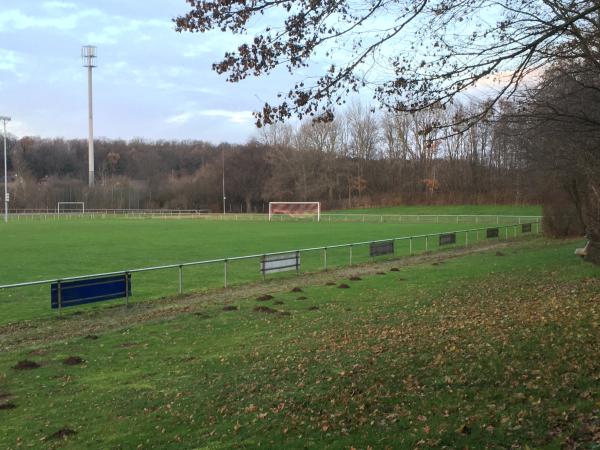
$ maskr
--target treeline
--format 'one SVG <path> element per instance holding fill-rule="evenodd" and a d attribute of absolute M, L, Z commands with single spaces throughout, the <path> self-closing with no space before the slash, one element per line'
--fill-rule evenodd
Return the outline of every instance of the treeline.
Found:
<path fill-rule="evenodd" d="M 9 176 L 11 187 L 11 208 L 55 208 L 59 201 L 85 201 L 88 208 L 121 208 L 138 209 L 153 208 L 222 210 L 222 178 L 224 169 L 226 205 L 227 211 L 264 212 L 268 201 L 322 201 L 324 209 L 405 203 L 522 203 L 536 200 L 531 175 L 519 149 L 502 133 L 496 120 L 484 120 L 460 134 L 451 128 L 435 127 L 469 111 L 460 106 L 452 110 L 439 108 L 410 114 L 378 114 L 356 103 L 330 123 L 304 123 L 299 126 L 277 125 L 262 129 L 255 139 L 244 145 L 214 145 L 200 141 L 96 140 L 95 145 L 96 186 L 87 188 L 87 141 L 27 137 L 9 142 Z"/>

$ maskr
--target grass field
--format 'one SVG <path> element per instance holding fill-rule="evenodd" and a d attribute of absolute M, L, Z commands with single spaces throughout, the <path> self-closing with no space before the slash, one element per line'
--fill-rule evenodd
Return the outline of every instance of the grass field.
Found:
<path fill-rule="evenodd" d="M 0 285 L 5 284 L 58 278 L 212 259 L 415 235 L 476 227 L 472 224 L 419 224 L 315 222 L 297 221 L 293 222 L 223 221 L 187 219 L 143 219 L 123 218 L 95 219 L 78 219 L 14 221 L 2 225 L 0 276 Z M 0 291 L 0 324 L 55 314 L 49 309 L 49 285 Z M 134 274 L 132 302 L 176 294 L 179 281 L 177 269 Z M 199 291 L 222 286 L 224 277 L 222 264 L 186 268 L 184 272 L 184 291 Z M 253 260 L 228 263 L 228 284 L 232 285 L 259 279 L 258 262 Z M 319 271 L 324 265 L 322 251 L 302 254 L 302 271 Z M 332 267 L 346 265 L 349 259 L 348 248 L 328 251 L 327 266 Z M 357 263 L 369 261 L 368 246 L 353 248 L 353 261 Z M 409 243 L 399 242 L 395 255 L 409 255 Z M 413 251 L 425 251 L 425 239 L 413 241 Z M 429 250 L 437 247 L 437 242 L 432 238 L 428 243 Z M 464 245 L 465 235 L 458 235 L 458 245 Z M 488 207 L 479 207 L 471 211 L 488 212 Z M 476 233 L 471 233 L 468 238 L 471 243 L 476 240 Z M 522 208 L 509 209 L 514 213 L 525 213 Z"/>
<path fill-rule="evenodd" d="M 576 242 L 550 242 L 539 239 L 496 244 L 496 248 L 456 257 L 449 252 L 384 263 L 233 288 L 225 292 L 136 304 L 129 309 L 92 310 L 61 320 L 43 319 L 24 327 L 0 326 L 0 448 L 8 448 L 299 448 L 598 448 L 600 433 L 600 270 L 572 256 Z M 266 301 L 255 300 L 266 292 L 275 297 Z"/>

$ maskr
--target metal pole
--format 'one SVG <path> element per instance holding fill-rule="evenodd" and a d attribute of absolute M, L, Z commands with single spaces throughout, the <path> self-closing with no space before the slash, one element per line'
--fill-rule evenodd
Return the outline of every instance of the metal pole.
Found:
<path fill-rule="evenodd" d="M 89 185 L 90 187 L 94 186 L 94 151 L 93 128 L 93 109 L 92 86 L 92 67 L 91 64 L 88 68 L 88 130 L 89 128 L 88 137 L 88 155 L 89 177 Z"/>
<path fill-rule="evenodd" d="M 350 245 L 349 248 L 349 265 L 352 265 L 352 245 Z"/>
<path fill-rule="evenodd" d="M 57 292 L 58 308 L 59 318 L 62 314 L 62 304 L 61 285 L 61 281 L 59 280 L 57 280 Z"/>
<path fill-rule="evenodd" d="M 180 265 L 179 268 L 179 294 L 182 294 L 183 288 L 183 278 L 182 267 L 184 267 Z"/>
<path fill-rule="evenodd" d="M 6 224 L 8 221 L 8 208 L 9 196 L 7 186 L 7 143 L 6 122 L 11 118 L 5 117 L 0 118 L 3 122 L 3 126 L 4 132 L 3 130 L 4 150 L 4 220 Z"/>
<path fill-rule="evenodd" d="M 223 214 L 226 214 L 226 205 L 225 184 L 225 164 L 224 151 L 224 147 L 223 145 L 222 152 L 222 184 L 223 204 Z"/>
<path fill-rule="evenodd" d="M 227 288 L 227 261 L 225 258 L 224 263 L 224 287 Z"/>
<path fill-rule="evenodd" d="M 129 276 L 128 272 L 125 272 L 125 286 L 126 302 L 126 306 L 128 309 L 129 303 Z"/>
<path fill-rule="evenodd" d="M 409 240 L 409 254 L 411 257 L 413 253 L 412 246 L 412 236 Z"/>
<path fill-rule="evenodd" d="M 325 246 L 324 251 L 324 269 L 326 272 L 327 268 L 327 249 Z"/>

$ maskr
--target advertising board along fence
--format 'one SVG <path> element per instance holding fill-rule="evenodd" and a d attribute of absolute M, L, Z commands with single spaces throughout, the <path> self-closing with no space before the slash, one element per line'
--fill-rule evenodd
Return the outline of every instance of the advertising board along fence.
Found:
<path fill-rule="evenodd" d="M 370 256 L 372 257 L 379 256 L 387 254 L 394 254 L 394 240 L 387 240 L 389 241 L 375 242 L 370 243 Z"/>
<path fill-rule="evenodd" d="M 262 256 L 260 263 L 260 270 L 265 278 L 267 273 L 274 273 L 294 270 L 298 273 L 300 269 L 300 251 L 294 251 L 294 252 L 279 254 L 267 254 Z"/>
<path fill-rule="evenodd" d="M 66 281 L 58 280 L 51 284 L 51 308 L 61 310 L 62 308 L 81 305 L 125 297 L 126 299 L 126 306 L 131 295 L 131 274 L 125 273 L 121 275 L 104 276 L 71 281 Z"/>
<path fill-rule="evenodd" d="M 444 245 L 455 244 L 456 242 L 456 233 L 444 233 L 446 234 L 441 234 L 439 237 L 439 244 L 440 246 Z"/>
<path fill-rule="evenodd" d="M 489 238 L 498 238 L 499 236 L 499 228 L 488 228 L 486 231 L 486 237 Z"/>
<path fill-rule="evenodd" d="M 443 235 L 453 235 L 454 242 L 458 245 L 457 235 L 464 235 L 464 246 L 469 246 L 469 235 L 475 236 L 475 242 L 479 241 L 480 232 L 487 231 L 487 228 L 473 228 L 451 232 L 434 233 L 366 241 L 284 251 L 198 261 L 117 271 L 113 272 L 17 283 L 12 284 L 0 285 L 0 292 L 29 286 L 54 285 L 57 293 L 51 304 L 58 304 L 58 292 L 63 292 L 62 287 L 68 282 L 103 278 L 113 276 L 128 280 L 127 289 L 122 289 L 128 302 L 131 292 L 131 278 L 134 274 L 173 269 L 178 269 L 179 293 L 183 293 L 183 270 L 187 267 L 219 264 L 223 264 L 223 286 L 227 289 L 228 264 L 233 262 L 254 259 L 260 262 L 259 271 L 264 277 L 267 272 L 273 273 L 285 269 L 300 271 L 300 262 L 301 254 L 311 252 L 322 252 L 322 270 L 327 270 L 327 257 L 328 251 L 343 249 L 348 249 L 347 265 L 353 265 L 353 249 L 362 246 L 368 246 L 371 256 L 379 256 L 389 254 L 395 254 L 397 250 L 397 243 L 405 241 L 408 245 L 408 255 L 415 255 L 415 243 L 423 240 L 425 253 L 434 249 L 429 244 L 431 239 L 437 237 L 440 242 L 449 238 L 442 239 Z M 513 235 L 516 239 L 522 224 L 514 224 L 497 227 L 505 230 L 504 237 L 509 239 L 509 229 L 513 229 Z M 86 294 L 80 297 L 82 304 L 91 303 L 93 295 Z M 541 233 L 540 222 L 533 222 L 532 226 L 536 226 L 536 233 Z M 61 289 L 57 289 L 60 283 Z"/>

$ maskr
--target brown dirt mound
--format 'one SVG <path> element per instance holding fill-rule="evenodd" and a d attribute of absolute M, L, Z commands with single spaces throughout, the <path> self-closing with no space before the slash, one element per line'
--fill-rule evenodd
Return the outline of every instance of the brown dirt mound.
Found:
<path fill-rule="evenodd" d="M 65 427 L 60 429 L 48 437 L 48 439 L 65 439 L 70 436 L 76 435 L 77 433 L 76 431 Z"/>
<path fill-rule="evenodd" d="M 337 284 L 334 282 L 328 282 L 324 285 L 330 286 L 334 286 Z"/>
<path fill-rule="evenodd" d="M 386 275 L 386 273 L 384 272 L 378 272 L 375 274 L 380 275 Z"/>
<path fill-rule="evenodd" d="M 99 337 L 96 335 L 90 335 L 92 334 L 85 336 L 85 339 L 92 340 L 97 340 Z"/>
<path fill-rule="evenodd" d="M 283 316 L 290 316 L 291 314 L 290 312 L 286 311 L 280 311 L 279 310 L 278 315 Z"/>
<path fill-rule="evenodd" d="M 312 306 L 308 308 L 308 310 L 312 311 L 316 310 L 319 310 L 319 307 L 317 306 Z"/>
<path fill-rule="evenodd" d="M 349 280 L 354 281 L 359 281 L 363 279 L 357 276 L 353 276 L 349 278 Z"/>
<path fill-rule="evenodd" d="M 285 303 L 284 302 L 279 300 L 278 301 L 274 301 L 273 304 L 277 305 L 281 305 Z"/>
<path fill-rule="evenodd" d="M 341 289 L 346 289 L 350 288 L 350 286 L 346 284 L 341 284 L 337 287 Z"/>
<path fill-rule="evenodd" d="M 266 301 L 270 300 L 274 298 L 273 296 L 268 294 L 265 294 L 256 298 L 257 301 Z"/>
<path fill-rule="evenodd" d="M 497 256 L 504 256 L 506 255 L 502 252 L 500 251 L 498 251 L 494 254 Z"/>
<path fill-rule="evenodd" d="M 303 292 L 302 288 L 298 287 L 294 287 L 291 291 L 292 292 Z"/>
<path fill-rule="evenodd" d="M 0 410 L 6 410 L 15 409 L 16 407 L 17 406 L 13 403 L 11 402 L 7 402 L 5 403 L 1 403 L 0 406 Z"/>
<path fill-rule="evenodd" d="M 399 268 L 395 267 L 392 267 L 390 270 L 390 272 L 399 272 Z"/>
<path fill-rule="evenodd" d="M 296 299 L 298 300 L 305 300 L 308 298 L 304 296 L 301 296 Z"/>
<path fill-rule="evenodd" d="M 228 305 L 223 307 L 223 311 L 235 311 L 239 310 L 239 307 L 234 305 Z"/>
<path fill-rule="evenodd" d="M 40 364 L 37 363 L 33 361 L 27 360 L 22 360 L 17 363 L 13 368 L 13 369 L 18 370 L 27 370 L 36 369 L 40 367 Z"/>
<path fill-rule="evenodd" d="M 434 266 L 438 266 L 439 264 L 439 262 L 435 262 L 431 264 Z"/>
<path fill-rule="evenodd" d="M 78 356 L 71 356 L 62 361 L 64 365 L 78 365 L 84 363 L 85 361 L 84 359 Z"/>
<path fill-rule="evenodd" d="M 258 306 L 253 309 L 255 312 L 259 312 L 263 313 L 272 314 L 277 313 L 277 310 L 264 306 Z"/>

